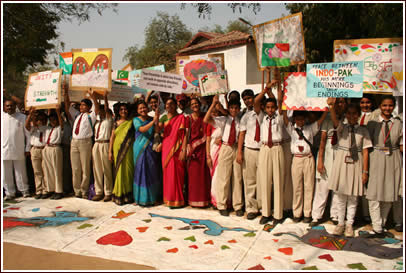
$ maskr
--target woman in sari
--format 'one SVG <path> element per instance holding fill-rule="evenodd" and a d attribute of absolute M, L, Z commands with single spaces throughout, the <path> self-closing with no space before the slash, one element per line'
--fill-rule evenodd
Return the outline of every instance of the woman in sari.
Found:
<path fill-rule="evenodd" d="M 196 98 L 191 99 L 191 109 L 193 112 L 187 118 L 186 124 L 189 129 L 190 135 L 188 143 L 188 193 L 189 205 L 193 207 L 208 207 L 210 200 L 210 186 L 211 182 L 210 171 L 206 163 L 206 137 L 207 123 L 203 123 L 204 114 L 200 112 L 201 102 Z"/>
<path fill-rule="evenodd" d="M 114 167 L 113 165 L 115 179 L 114 180 L 114 188 L 112 194 L 112 200 L 119 205 L 127 204 L 132 202 L 132 184 L 134 173 L 133 152 L 131 148 L 134 141 L 134 127 L 131 119 L 128 119 L 129 115 L 128 106 L 127 104 L 121 104 L 119 108 L 119 119 L 115 122 L 110 141 L 109 152 L 109 157 L 112 162 L 114 162 Z"/>
<path fill-rule="evenodd" d="M 185 205 L 183 192 L 184 184 L 185 168 L 184 163 L 186 156 L 186 135 L 185 116 L 177 114 L 177 102 L 172 98 L 168 98 L 165 104 L 167 114 L 163 115 L 160 120 L 160 128 L 164 128 L 162 147 L 162 158 L 163 180 L 163 198 L 166 205 L 170 207 L 181 207 Z"/>
<path fill-rule="evenodd" d="M 133 190 L 134 200 L 138 205 L 145 206 L 153 205 L 160 201 L 162 197 L 162 184 L 161 165 L 159 155 L 152 148 L 155 129 L 159 129 L 158 125 L 159 119 L 159 109 L 156 107 L 154 118 L 149 117 L 147 104 L 143 101 L 142 101 L 137 104 L 136 108 L 138 116 L 133 119 L 133 123 L 135 130 L 135 141 L 133 147 L 134 169 L 135 167 Z"/>

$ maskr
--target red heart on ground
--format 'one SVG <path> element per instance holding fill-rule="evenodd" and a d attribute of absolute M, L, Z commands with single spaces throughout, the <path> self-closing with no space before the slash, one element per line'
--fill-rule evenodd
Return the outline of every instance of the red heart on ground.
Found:
<path fill-rule="evenodd" d="M 268 257 L 264 257 L 264 259 L 271 260 L 271 256 L 266 256 Z"/>
<path fill-rule="evenodd" d="M 56 209 L 62 208 L 62 206 L 57 206 Z"/>
<path fill-rule="evenodd" d="M 188 247 L 191 248 L 198 249 L 198 246 L 196 245 L 192 245 Z"/>
<path fill-rule="evenodd" d="M 227 241 L 230 243 L 236 243 L 238 242 L 234 239 Z"/>
<path fill-rule="evenodd" d="M 330 262 L 334 261 L 333 257 L 329 254 L 326 254 L 318 256 L 319 259 L 324 259 Z"/>
<path fill-rule="evenodd" d="M 214 244 L 212 240 L 209 240 L 204 243 L 205 244 L 209 244 L 213 245 Z"/>
<path fill-rule="evenodd" d="M 163 227 L 168 230 L 172 230 L 172 226 L 166 226 L 168 227 Z"/>
<path fill-rule="evenodd" d="M 146 231 L 148 228 L 149 227 L 137 227 L 136 229 L 140 232 L 142 233 Z"/>
<path fill-rule="evenodd" d="M 3 210 L 3 213 L 7 213 L 7 210 Z"/>
<path fill-rule="evenodd" d="M 249 270 L 265 270 L 265 268 L 260 264 L 257 265 L 253 267 L 249 268 L 247 269 Z"/>
<path fill-rule="evenodd" d="M 117 232 L 111 233 L 101 237 L 96 241 L 98 244 L 107 245 L 109 244 L 119 246 L 123 246 L 127 245 L 131 243 L 133 239 L 132 238 L 127 232 L 121 230 Z"/>
<path fill-rule="evenodd" d="M 173 249 L 169 249 L 165 252 L 170 253 L 177 253 L 178 252 L 178 248 L 171 248 Z"/>
<path fill-rule="evenodd" d="M 191 221 L 191 223 L 196 223 L 197 224 L 201 222 L 198 220 L 193 220 L 195 221 Z"/>
<path fill-rule="evenodd" d="M 278 239 L 273 239 L 274 242 L 278 242 L 280 240 Z"/>
<path fill-rule="evenodd" d="M 290 247 L 286 247 L 288 248 L 280 248 L 277 250 L 285 254 L 286 255 L 292 255 L 293 253 L 293 249 Z"/>
<path fill-rule="evenodd" d="M 304 259 L 300 259 L 300 260 L 293 261 L 300 264 L 305 264 L 306 263 Z"/>

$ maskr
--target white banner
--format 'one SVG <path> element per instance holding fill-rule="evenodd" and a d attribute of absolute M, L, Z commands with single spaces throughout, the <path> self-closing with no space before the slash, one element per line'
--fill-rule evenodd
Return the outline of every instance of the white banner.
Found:
<path fill-rule="evenodd" d="M 182 86 L 183 84 L 183 77 L 179 75 L 166 72 L 162 72 L 154 70 L 142 69 L 141 76 L 139 83 L 139 87 L 144 89 L 165 92 L 170 93 L 181 94 L 183 90 Z"/>
<path fill-rule="evenodd" d="M 62 70 L 58 68 L 57 70 L 34 73 L 29 75 L 25 96 L 25 108 L 33 107 L 40 108 L 55 108 L 56 105 L 60 103 L 60 91 Z"/>

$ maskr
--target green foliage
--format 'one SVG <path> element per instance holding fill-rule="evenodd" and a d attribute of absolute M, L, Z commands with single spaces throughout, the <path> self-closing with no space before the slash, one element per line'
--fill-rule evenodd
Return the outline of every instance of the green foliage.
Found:
<path fill-rule="evenodd" d="M 167 71 L 174 69 L 176 65 L 175 54 L 192 38 L 192 33 L 180 19 L 178 15 L 171 16 L 164 12 L 158 12 L 157 17 L 153 18 L 145 30 L 145 45 L 139 49 L 137 45 L 127 48 L 126 53 L 123 58 L 124 61 L 128 61 L 132 66 L 138 69 L 157 65 L 164 64 Z"/>
<path fill-rule="evenodd" d="M 202 31 L 211 32 L 224 34 L 233 31 L 240 31 L 246 33 L 252 34 L 252 28 L 248 25 L 238 20 L 233 20 L 235 21 L 229 21 L 227 26 L 226 26 L 224 30 L 223 27 L 221 25 L 215 24 L 213 28 L 211 29 L 208 27 L 207 26 L 199 30 L 200 31 Z"/>
<path fill-rule="evenodd" d="M 287 9 L 291 14 L 299 12 L 303 12 L 303 23 L 306 51 L 307 63 L 328 62 L 333 62 L 333 46 L 334 40 L 372 38 L 390 38 L 403 36 L 403 9 L 402 4 L 388 3 L 376 3 L 372 4 L 368 3 L 315 3 L 311 4 L 293 3 L 285 4 Z"/>
<path fill-rule="evenodd" d="M 232 9 L 234 13 L 238 10 L 241 14 L 243 9 L 247 9 L 250 10 L 255 14 L 260 11 L 261 7 L 262 6 L 258 3 L 230 3 L 226 5 Z M 199 18 L 203 17 L 204 18 L 208 17 L 209 19 L 212 12 L 212 7 L 210 3 L 192 3 L 188 4 L 190 5 L 197 10 L 198 16 Z M 186 7 L 186 3 L 182 3 L 181 5 L 181 9 L 183 9 Z"/>

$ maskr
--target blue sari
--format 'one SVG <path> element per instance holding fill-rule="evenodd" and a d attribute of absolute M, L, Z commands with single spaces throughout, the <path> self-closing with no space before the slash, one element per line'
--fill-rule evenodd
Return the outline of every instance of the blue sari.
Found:
<path fill-rule="evenodd" d="M 133 145 L 134 171 L 133 193 L 135 202 L 139 205 L 144 206 L 154 205 L 162 200 L 162 172 L 159 154 L 152 150 L 154 131 L 154 125 L 147 132 L 143 133 L 139 132 L 139 128 L 144 126 L 151 122 L 151 119 L 144 121 L 137 117 L 136 116 L 133 120 L 134 127 L 136 131 L 135 134 L 135 141 Z"/>

